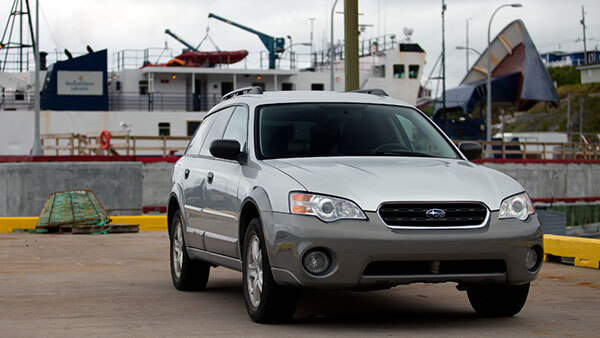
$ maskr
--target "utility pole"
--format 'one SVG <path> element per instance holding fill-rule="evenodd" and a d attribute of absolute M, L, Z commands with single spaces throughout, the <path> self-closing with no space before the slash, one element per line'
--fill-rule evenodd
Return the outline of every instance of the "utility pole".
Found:
<path fill-rule="evenodd" d="M 584 53 L 584 65 L 588 64 L 587 50 L 586 33 L 585 14 L 584 7 L 582 4 L 582 18 L 580 22 L 582 26 L 583 31 L 583 35 Z"/>
<path fill-rule="evenodd" d="M 311 61 L 312 59 L 313 48 L 312 50 L 313 43 L 312 45 L 313 39 L 313 23 L 315 22 L 315 18 L 308 18 L 309 21 L 310 19 L 310 57 Z"/>
<path fill-rule="evenodd" d="M 445 60 L 446 62 L 445 53 L 445 15 L 446 7 L 445 0 L 442 0 L 442 40 L 442 79 L 443 101 L 443 107 L 444 113 L 446 110 L 446 73 Z"/>
<path fill-rule="evenodd" d="M 582 134 L 583 136 L 583 115 L 584 99 L 582 95 L 580 98 L 580 100 L 579 121 L 579 130 L 580 138 Z"/>
<path fill-rule="evenodd" d="M 469 69 L 469 19 L 466 19 L 466 47 L 465 51 L 466 55 L 466 70 L 468 73 Z"/>
<path fill-rule="evenodd" d="M 344 3 L 345 53 L 345 91 L 351 91 L 359 89 L 358 44 L 358 0 L 345 0 Z"/>
<path fill-rule="evenodd" d="M 568 93 L 567 96 L 567 128 L 568 142 L 571 142 L 571 123 L 570 119 L 571 109 L 571 93 Z"/>

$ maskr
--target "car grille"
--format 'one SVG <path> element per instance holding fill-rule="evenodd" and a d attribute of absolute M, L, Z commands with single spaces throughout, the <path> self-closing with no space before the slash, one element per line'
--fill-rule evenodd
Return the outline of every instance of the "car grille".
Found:
<path fill-rule="evenodd" d="M 483 204 L 477 203 L 395 203 L 389 203 L 381 206 L 379 210 L 379 214 L 385 224 L 391 227 L 424 228 L 466 227 L 472 227 L 482 225 L 485 221 L 488 213 L 487 209 Z M 426 215 L 430 210 L 442 210 L 446 214 L 437 218 Z"/>
<path fill-rule="evenodd" d="M 461 274 L 475 274 L 498 273 L 502 273 L 506 272 L 506 263 L 502 260 L 445 260 L 443 261 L 377 261 L 369 263 L 363 274 L 366 276 L 395 276 L 418 275 L 425 275 L 448 274 L 454 275 Z"/>

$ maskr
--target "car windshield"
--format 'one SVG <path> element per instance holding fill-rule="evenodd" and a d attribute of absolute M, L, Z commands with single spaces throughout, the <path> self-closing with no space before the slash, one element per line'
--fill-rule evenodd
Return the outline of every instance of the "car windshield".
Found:
<path fill-rule="evenodd" d="M 412 108 L 388 105 L 337 103 L 301 103 L 271 105 L 260 107 L 257 116 L 257 154 L 259 158 L 266 159 L 303 157 L 344 156 L 404 156 L 458 158 L 457 154 L 450 145 L 422 114 Z"/>

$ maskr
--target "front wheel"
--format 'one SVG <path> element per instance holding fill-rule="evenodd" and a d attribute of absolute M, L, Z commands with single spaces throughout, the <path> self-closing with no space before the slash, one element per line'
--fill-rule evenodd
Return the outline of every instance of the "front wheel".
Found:
<path fill-rule="evenodd" d="M 203 290 L 206 286 L 210 271 L 210 265 L 205 262 L 192 260 L 187 253 L 183 233 L 184 230 L 180 212 L 178 209 L 173 216 L 170 229 L 170 259 L 171 275 L 173 284 L 176 289 L 183 291 Z"/>
<path fill-rule="evenodd" d="M 249 224 L 245 236 L 243 258 L 243 286 L 247 311 L 252 320 L 259 323 L 270 323 L 285 322 L 291 320 L 296 307 L 298 296 L 298 289 L 285 288 L 277 285 L 272 275 L 261 227 L 259 219 L 255 218 Z"/>
<path fill-rule="evenodd" d="M 469 300 L 472 306 L 478 315 L 485 317 L 509 317 L 518 313 L 523 307 L 527 299 L 530 283 L 520 285 L 494 285 L 469 288 L 467 291 Z"/>

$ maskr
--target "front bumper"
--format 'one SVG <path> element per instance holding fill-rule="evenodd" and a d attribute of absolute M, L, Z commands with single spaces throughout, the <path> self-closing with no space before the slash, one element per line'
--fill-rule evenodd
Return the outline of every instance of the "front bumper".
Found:
<path fill-rule="evenodd" d="M 491 212 L 487 224 L 479 229 L 435 230 L 394 230 L 387 227 L 375 212 L 367 212 L 368 221 L 346 220 L 326 224 L 315 217 L 280 213 L 262 213 L 262 218 L 266 243 L 273 276 L 279 285 L 342 288 L 373 288 L 420 282 L 456 282 L 462 284 L 496 283 L 501 284 L 523 284 L 536 279 L 541 263 L 531 272 L 525 265 L 527 253 L 533 247 L 538 249 L 539 261 L 543 255 L 543 238 L 542 229 L 536 215 L 532 215 L 525 221 L 514 219 L 498 220 L 498 212 Z M 478 269 L 472 271 L 461 269 L 421 271 L 388 271 L 379 269 L 376 273 L 365 271 L 370 263 L 388 265 L 408 263 L 439 264 L 461 262 L 475 262 Z M 301 264 L 305 253 L 317 247 L 328 252 L 332 261 L 330 270 L 320 276 L 310 275 Z M 503 262 L 501 271 L 481 269 L 486 262 Z"/>

